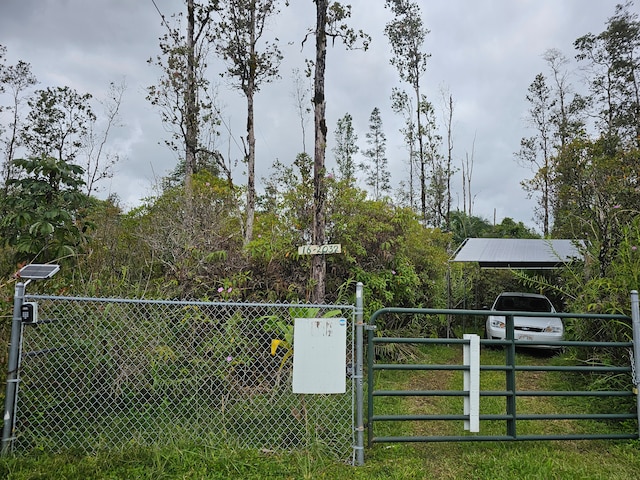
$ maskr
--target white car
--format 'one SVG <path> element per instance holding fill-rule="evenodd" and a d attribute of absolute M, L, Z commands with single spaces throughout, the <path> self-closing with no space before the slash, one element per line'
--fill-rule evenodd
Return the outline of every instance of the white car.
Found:
<path fill-rule="evenodd" d="M 564 327 L 561 319 L 552 315 L 530 317 L 515 315 L 514 316 L 514 340 L 543 342 L 552 341 L 562 341 L 564 336 Z M 491 309 L 493 311 L 528 312 L 547 312 L 552 314 L 557 312 L 546 296 L 538 294 L 515 292 L 503 292 L 496 299 Z M 489 315 L 486 321 L 486 338 L 502 340 L 507 336 L 505 327 L 506 317 L 497 315 Z M 543 345 L 531 345 L 536 348 L 558 348 L 557 346 Z"/>

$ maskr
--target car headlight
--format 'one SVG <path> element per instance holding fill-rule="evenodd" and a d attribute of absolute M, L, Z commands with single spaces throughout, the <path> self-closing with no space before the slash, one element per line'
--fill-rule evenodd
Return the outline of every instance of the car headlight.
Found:
<path fill-rule="evenodd" d="M 544 331 L 548 333 L 560 333 L 562 332 L 562 328 L 561 327 L 548 325 L 545 329 Z"/>
<path fill-rule="evenodd" d="M 499 328 L 504 329 L 505 327 L 505 322 L 501 320 L 496 319 L 492 319 L 490 322 L 490 325 L 495 328 Z"/>

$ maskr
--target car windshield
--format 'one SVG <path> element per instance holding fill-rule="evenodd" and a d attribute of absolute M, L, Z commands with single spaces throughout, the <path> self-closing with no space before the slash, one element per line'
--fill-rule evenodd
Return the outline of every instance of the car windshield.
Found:
<path fill-rule="evenodd" d="M 516 311 L 539 312 L 551 312 L 552 308 L 551 304 L 545 298 L 520 296 L 501 296 L 497 301 L 495 309 L 498 311 Z"/>

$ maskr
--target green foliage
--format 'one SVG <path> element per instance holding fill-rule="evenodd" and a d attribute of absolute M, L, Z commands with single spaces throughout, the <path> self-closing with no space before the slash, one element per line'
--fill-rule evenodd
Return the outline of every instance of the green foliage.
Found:
<path fill-rule="evenodd" d="M 640 219 L 637 215 L 634 220 L 622 228 L 620 242 L 605 276 L 590 276 L 586 279 L 582 276 L 576 275 L 572 276 L 570 284 L 578 294 L 573 297 L 570 303 L 572 309 L 578 309 L 595 313 L 610 313 L 630 315 L 630 290 L 638 290 L 640 270 Z M 572 332 L 579 338 L 607 341 L 628 341 L 631 337 L 631 323 L 615 322 L 594 322 L 575 323 L 572 327 Z M 592 265 L 585 265 L 586 273 L 592 268 L 596 271 L 600 270 L 596 262 Z M 597 244 L 590 247 L 594 254 L 599 248 Z"/>
<path fill-rule="evenodd" d="M 282 299 L 294 301 L 309 297 L 309 258 L 297 256 L 297 247 L 310 243 L 311 233 L 313 188 L 311 175 L 312 161 L 308 154 L 299 154 L 291 167 L 285 166 L 276 160 L 273 167 L 274 173 L 265 181 L 267 185 L 265 195 L 257 201 L 262 206 L 256 217 L 253 240 L 246 246 L 255 275 L 261 279 L 255 294 L 271 300 Z"/>
<path fill-rule="evenodd" d="M 575 263 L 563 270 L 562 275 L 554 279 L 542 275 L 520 274 L 521 280 L 531 289 L 537 289 L 557 299 L 554 303 L 558 306 L 560 301 L 564 301 L 566 311 L 631 315 L 630 292 L 638 289 L 640 278 L 640 218 L 636 213 L 628 224 L 620 226 L 620 230 L 615 232 L 619 239 L 606 268 L 599 262 L 602 246 L 598 241 L 592 241 L 585 250 L 585 263 Z M 598 341 L 630 341 L 632 333 L 631 322 L 604 320 L 576 321 L 566 320 L 565 324 L 568 338 L 577 340 Z M 595 360 L 590 350 L 578 349 L 574 354 L 583 360 L 622 364 L 628 361 L 619 349 L 603 350 Z"/>
<path fill-rule="evenodd" d="M 468 215 L 460 210 L 451 212 L 450 217 L 450 227 L 452 235 L 452 242 L 455 246 L 462 244 L 462 242 L 468 238 L 478 238 L 487 237 L 492 227 L 488 220 L 477 216 Z"/>
<path fill-rule="evenodd" d="M 409 209 L 397 207 L 387 202 L 368 200 L 364 191 L 355 187 L 349 179 L 339 180 L 329 177 L 327 181 L 327 242 L 342 244 L 342 253 L 326 257 L 328 271 L 327 290 L 330 301 L 335 301 L 343 285 L 362 280 L 368 292 L 370 314 L 381 305 L 442 304 L 444 296 L 444 274 L 447 259 L 445 249 L 449 237 L 436 230 L 426 229 L 420 225 L 415 214 Z M 254 273 L 259 274 L 271 292 L 277 292 L 280 298 L 309 298 L 309 257 L 296 255 L 297 246 L 307 244 L 310 240 L 311 206 L 309 202 L 312 190 L 309 157 L 303 154 L 296 161 L 297 172 L 290 168 L 281 168 L 270 180 L 270 188 L 262 203 L 268 209 L 257 216 L 254 240 L 247 247 L 251 255 Z"/>
<path fill-rule="evenodd" d="M 351 16 L 351 5 L 345 5 L 338 1 L 333 1 L 321 0 L 318 4 L 318 8 L 324 8 L 326 15 L 326 35 L 339 40 L 344 44 L 347 49 L 358 48 L 367 49 L 371 41 L 371 37 L 361 30 L 356 30 L 348 26 L 346 22 Z"/>
<path fill-rule="evenodd" d="M 331 239 L 343 245 L 343 253 L 331 263 L 336 272 L 345 271 L 344 276 L 365 284 L 365 317 L 384 306 L 415 307 L 444 307 L 446 303 L 446 291 L 445 284 L 447 261 L 446 247 L 449 241 L 449 235 L 421 226 L 414 212 L 407 208 L 395 207 L 385 202 L 370 201 L 345 191 L 344 201 L 336 202 L 332 217 Z M 410 321 L 405 318 L 388 319 L 384 328 L 394 329 L 409 326 Z M 418 331 L 432 334 L 439 329 L 438 325 L 417 325 Z"/>
<path fill-rule="evenodd" d="M 596 141 L 584 139 L 574 141 L 565 148 L 557 160 L 557 202 L 556 221 L 554 225 L 554 236 L 561 237 L 584 239 L 599 247 L 596 256 L 601 274 L 606 274 L 619 243 L 621 230 L 640 210 L 640 198 L 636 183 L 637 172 L 640 167 L 640 151 L 636 148 L 626 150 L 622 149 L 619 143 L 607 138 L 601 138 Z"/>
<path fill-rule="evenodd" d="M 450 225 L 452 236 L 452 241 L 454 245 L 459 245 L 468 238 L 540 238 L 537 234 L 521 222 L 517 222 L 509 217 L 505 217 L 498 225 L 493 225 L 487 220 L 478 216 L 468 215 L 461 211 L 455 211 L 450 213 Z"/>
<path fill-rule="evenodd" d="M 621 143 L 611 138 L 602 137 L 595 142 L 584 139 L 570 143 L 558 159 L 558 210 L 560 214 L 554 227 L 558 234 L 564 233 L 574 238 L 582 236 L 588 243 L 586 262 L 582 271 L 567 273 L 564 290 L 572 293 L 568 299 L 569 309 L 601 313 L 618 313 L 629 314 L 629 291 L 638 288 L 637 249 L 640 244 L 640 237 L 638 229 L 638 213 L 640 209 L 640 196 L 637 189 L 637 172 L 640 167 L 640 151 L 636 148 L 623 149 Z M 629 326 L 614 322 L 584 322 L 571 325 L 569 331 L 578 338 L 594 340 L 621 340 L 629 337 Z"/>
<path fill-rule="evenodd" d="M 578 52 L 575 58 L 588 65 L 586 70 L 590 73 L 589 84 L 591 95 L 590 99 L 597 114 L 597 126 L 604 137 L 621 139 L 625 145 L 638 145 L 638 135 L 640 128 L 638 121 L 637 110 L 640 103 L 637 80 L 640 66 L 637 60 L 640 50 L 640 24 L 637 13 L 633 12 L 633 1 L 627 1 L 616 6 L 614 15 L 607 20 L 605 30 L 599 34 L 589 33 L 577 39 L 573 44 Z"/>
<path fill-rule="evenodd" d="M 214 296 L 221 286 L 236 288 L 241 285 L 225 285 L 224 279 L 241 279 L 240 272 L 245 272 L 247 265 L 242 252 L 241 220 L 236 212 L 237 204 L 236 192 L 230 189 L 227 182 L 211 175 L 207 170 L 194 175 L 192 184 L 193 194 L 188 203 L 183 187 L 169 188 L 159 197 L 151 200 L 143 207 L 136 211 L 133 220 L 135 231 L 147 255 L 147 269 L 151 268 L 154 275 L 159 274 L 158 280 L 163 282 L 170 295 L 184 298 L 196 296 Z M 175 212 L 184 211 L 188 204 L 192 212 L 188 222 Z"/>
<path fill-rule="evenodd" d="M 74 269 L 62 269 L 62 277 L 67 278 L 75 294 L 99 297 L 145 297 L 150 298 L 163 297 L 157 290 L 158 278 L 163 274 L 160 265 L 154 261 L 154 253 L 145 242 L 139 231 L 140 227 L 139 211 L 135 210 L 125 214 L 113 199 L 102 202 L 95 202 L 92 208 L 87 213 L 87 218 L 95 227 L 91 240 L 82 256 L 78 256 Z"/>
<path fill-rule="evenodd" d="M 0 209 L 4 214 L 0 224 L 0 235 L 8 245 L 15 249 L 17 260 L 37 260 L 43 262 L 75 255 L 86 241 L 91 223 L 86 220 L 86 210 L 90 205 L 90 199 L 79 190 L 84 183 L 81 178 L 83 169 L 66 161 L 44 156 L 13 161 L 15 165 L 24 174 L 8 181 L 8 194 L 0 200 Z"/>
<path fill-rule="evenodd" d="M 512 238 L 516 239 L 539 238 L 539 235 L 534 232 L 534 231 L 523 224 L 523 222 L 517 222 L 508 217 L 505 217 L 500 224 L 494 225 L 489 232 L 482 236 L 490 238 Z"/>
<path fill-rule="evenodd" d="M 427 60 L 431 56 L 421 51 L 429 31 L 424 25 L 419 4 L 415 2 L 403 0 L 387 0 L 385 6 L 391 10 L 395 18 L 385 26 L 385 34 L 389 39 L 393 52 L 391 64 L 395 66 L 401 79 L 411 85 L 415 90 L 418 86 L 421 76 L 426 69 Z"/>
<path fill-rule="evenodd" d="M 261 84 L 270 82 L 277 78 L 279 66 L 282 57 L 277 38 L 272 41 L 265 40 L 262 35 L 269 30 L 264 28 L 271 18 L 279 13 L 278 0 L 259 0 L 255 2 L 231 1 L 222 3 L 219 13 L 220 20 L 215 29 L 216 49 L 219 54 L 227 63 L 227 76 L 231 77 L 233 84 L 247 96 L 253 96 L 259 89 Z M 261 42 L 264 46 L 262 51 L 257 49 Z"/>

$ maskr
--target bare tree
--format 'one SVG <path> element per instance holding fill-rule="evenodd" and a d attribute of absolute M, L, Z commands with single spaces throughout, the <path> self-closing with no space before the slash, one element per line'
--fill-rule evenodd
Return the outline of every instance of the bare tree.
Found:
<path fill-rule="evenodd" d="M 447 98 L 443 91 L 443 95 L 445 102 L 445 121 L 447 137 L 447 152 L 445 173 L 446 189 L 446 194 L 445 205 L 446 209 L 445 218 L 445 227 L 446 231 L 450 231 L 450 218 L 452 198 L 451 197 L 451 178 L 453 174 L 453 113 L 454 109 L 453 102 L 453 98 L 450 93 Z"/>
<path fill-rule="evenodd" d="M 325 243 L 326 224 L 325 211 L 326 194 L 325 173 L 325 153 L 327 133 L 326 118 L 326 102 L 324 90 L 326 62 L 327 38 L 327 21 L 328 0 L 316 0 L 316 28 L 315 32 L 316 46 L 314 85 L 314 130 L 315 134 L 314 151 L 314 195 L 312 243 L 318 245 Z M 312 279 L 314 283 L 312 301 L 319 304 L 324 302 L 325 295 L 326 265 L 324 256 L 315 254 L 312 258 Z"/>
<path fill-rule="evenodd" d="M 245 235 L 245 244 L 252 240 L 255 211 L 256 192 L 255 187 L 255 165 L 256 159 L 254 113 L 254 97 L 263 83 L 267 83 L 278 77 L 278 70 L 282 56 L 275 39 L 271 41 L 264 41 L 265 30 L 269 20 L 279 13 L 278 6 L 279 0 L 230 0 L 221 4 L 220 19 L 216 26 L 215 32 L 216 50 L 228 62 L 227 75 L 235 80 L 235 85 L 247 98 L 247 143 L 244 147 L 244 156 L 247 163 L 247 193 Z M 259 47 L 262 41 L 264 47 L 260 52 Z"/>
<path fill-rule="evenodd" d="M 547 64 L 551 72 L 552 88 L 556 101 L 555 106 L 551 113 L 551 118 L 556 130 L 556 147 L 560 149 L 569 143 L 580 131 L 584 124 L 582 117 L 584 113 L 585 101 L 580 95 L 576 95 L 573 89 L 570 81 L 569 72 L 567 69 L 568 60 L 558 49 L 549 49 L 544 52 L 543 57 Z"/>
<path fill-rule="evenodd" d="M 294 69 L 293 74 L 293 87 L 292 96 L 294 100 L 294 104 L 299 118 L 302 137 L 302 152 L 306 154 L 306 127 L 308 122 L 308 118 L 311 111 L 310 107 L 311 103 L 309 96 L 311 91 L 311 86 L 304 78 L 298 69 Z"/>
<path fill-rule="evenodd" d="M 392 109 L 395 113 L 403 115 L 405 120 L 405 126 L 399 130 L 403 134 L 408 152 L 408 158 L 407 165 L 409 169 L 408 188 L 408 197 L 403 187 L 401 196 L 406 199 L 411 209 L 417 208 L 415 197 L 415 189 L 414 185 L 415 181 L 414 169 L 416 165 L 416 147 L 417 129 L 414 115 L 416 111 L 413 106 L 412 101 L 404 90 L 394 88 L 391 95 L 392 105 Z"/>
<path fill-rule="evenodd" d="M 435 110 L 432 104 L 423 96 L 420 111 L 424 121 L 422 125 L 423 149 L 424 157 L 421 163 L 421 177 L 426 179 L 427 168 L 428 166 L 428 180 L 426 184 L 426 189 L 423 193 L 427 208 L 422 219 L 427 224 L 440 228 L 444 226 L 446 214 L 447 171 L 444 158 L 440 152 L 442 145 L 442 137 L 438 132 Z"/>
<path fill-rule="evenodd" d="M 85 139 L 85 145 L 86 155 L 84 168 L 85 184 L 84 188 L 89 197 L 97 188 L 96 183 L 103 179 L 113 177 L 113 167 L 119 159 L 118 155 L 106 151 L 106 147 L 110 132 L 113 127 L 117 125 L 122 98 L 126 89 L 126 82 L 123 80 L 117 84 L 113 82 L 110 85 L 108 98 L 102 102 L 105 116 L 104 127 L 100 132 L 95 130 L 96 122 L 92 123 Z"/>
<path fill-rule="evenodd" d="M 470 217 L 472 216 L 473 202 L 472 187 L 471 189 L 475 152 L 475 134 L 474 136 L 471 151 L 471 156 L 467 151 L 465 158 L 462 162 L 462 180 L 463 202 L 463 212 Z"/>

